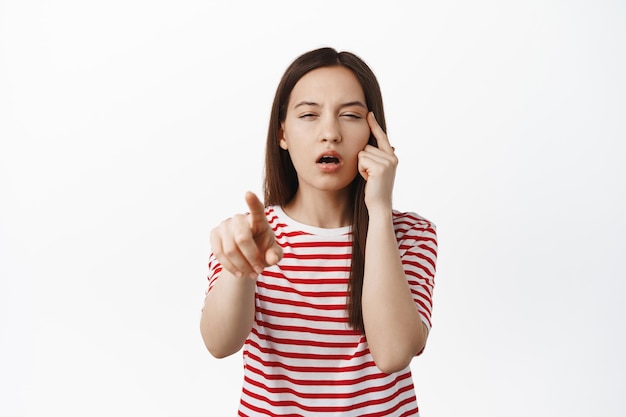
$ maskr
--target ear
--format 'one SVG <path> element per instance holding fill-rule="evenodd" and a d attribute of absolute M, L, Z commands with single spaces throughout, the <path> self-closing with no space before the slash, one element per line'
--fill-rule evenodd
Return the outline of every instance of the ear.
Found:
<path fill-rule="evenodd" d="M 284 150 L 287 150 L 288 148 L 287 141 L 284 135 L 284 122 L 282 122 L 278 132 L 279 143 L 280 147 Z"/>

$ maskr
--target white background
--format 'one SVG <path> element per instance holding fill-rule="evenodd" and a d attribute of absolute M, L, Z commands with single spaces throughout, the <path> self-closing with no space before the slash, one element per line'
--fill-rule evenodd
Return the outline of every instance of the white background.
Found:
<path fill-rule="evenodd" d="M 422 416 L 622 416 L 626 386 L 624 319 L 626 232 L 626 126 L 626 6 L 620 1 L 333 1 L 300 2 L 282 1 L 7 1 L 0 2 L 0 416 L 234 416 L 241 386 L 241 356 L 217 361 L 206 352 L 197 327 L 206 285 L 209 231 L 222 219 L 246 208 L 242 198 L 246 190 L 261 192 L 264 144 L 273 93 L 285 67 L 301 53 L 323 45 L 357 53 L 373 68 L 383 89 L 389 136 L 401 160 L 394 193 L 396 209 L 417 211 L 437 223 L 440 250 L 432 333 L 425 353 L 411 364 Z"/>

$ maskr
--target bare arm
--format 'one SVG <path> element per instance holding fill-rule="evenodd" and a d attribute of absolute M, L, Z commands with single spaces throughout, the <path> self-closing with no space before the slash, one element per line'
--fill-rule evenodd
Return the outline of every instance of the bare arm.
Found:
<path fill-rule="evenodd" d="M 410 290 L 399 255 L 397 242 L 394 231 L 391 212 L 370 212 L 370 218 L 365 257 L 365 267 L 362 300 L 363 316 L 367 339 L 370 351 L 379 369 L 387 373 L 396 372 L 403 369 L 410 364 L 412 358 L 424 348 L 428 334 L 427 326 L 422 322 Z"/>
<path fill-rule="evenodd" d="M 266 219 L 264 206 L 253 193 L 246 193 L 246 201 L 250 209 L 250 215 L 237 215 L 223 222 L 211 232 L 211 244 L 213 252 L 223 269 L 207 295 L 200 322 L 200 330 L 206 347 L 213 356 L 220 358 L 228 356 L 238 351 L 243 345 L 252 327 L 254 320 L 256 279 L 266 266 L 276 264 L 282 257 L 282 251 L 275 241 L 273 232 Z"/>
<path fill-rule="evenodd" d="M 428 333 L 426 326 L 422 322 L 417 308 L 413 299 L 401 261 L 393 225 L 392 210 L 392 192 L 398 160 L 385 133 L 370 112 L 368 120 L 371 130 L 378 142 L 378 148 L 368 145 L 359 155 L 359 171 L 366 181 L 365 200 L 369 215 L 368 234 L 366 244 L 362 304 L 364 327 L 370 351 L 377 366 L 381 371 L 389 373 L 398 371 L 407 367 L 412 358 L 423 349 Z"/>
<path fill-rule="evenodd" d="M 208 350 L 215 358 L 222 358 L 230 355 L 241 349 L 253 325 L 255 307 L 254 298 L 256 282 L 250 278 L 238 278 L 228 271 L 223 270 L 211 290 L 207 295 L 201 317 L 200 324 L 201 335 Z"/>

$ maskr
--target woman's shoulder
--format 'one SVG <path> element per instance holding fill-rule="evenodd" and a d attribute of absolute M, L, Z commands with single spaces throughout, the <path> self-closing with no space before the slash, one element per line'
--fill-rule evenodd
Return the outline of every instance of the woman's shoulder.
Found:
<path fill-rule="evenodd" d="M 265 209 L 265 214 L 270 224 L 274 222 L 278 219 L 277 207 L 280 208 L 277 206 L 266 206 Z"/>
<path fill-rule="evenodd" d="M 405 212 L 397 210 L 393 210 L 393 222 L 396 235 L 399 239 L 404 238 L 408 238 L 420 236 L 431 236 L 436 240 L 436 225 L 430 220 L 422 216 L 415 212 Z"/>
<path fill-rule="evenodd" d="M 287 219 L 285 219 L 281 208 L 278 206 L 267 206 L 265 210 L 266 217 L 270 225 L 275 232 L 282 230 L 289 229 L 287 222 Z"/>

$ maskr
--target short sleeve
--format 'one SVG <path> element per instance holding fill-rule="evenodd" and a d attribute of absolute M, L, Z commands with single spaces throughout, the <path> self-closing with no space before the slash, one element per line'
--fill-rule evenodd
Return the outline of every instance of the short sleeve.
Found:
<path fill-rule="evenodd" d="M 222 270 L 222 266 L 213 253 L 210 254 L 208 265 L 208 277 L 207 275 L 208 282 L 208 287 L 206 293 L 207 294 L 210 292 L 218 278 Z"/>
<path fill-rule="evenodd" d="M 400 220 L 396 220 L 401 226 L 396 225 L 396 231 L 399 242 L 399 247 L 402 263 L 412 295 L 422 320 L 430 331 L 432 324 L 431 319 L 437 255 L 437 240 L 436 227 L 433 223 L 414 214 L 410 213 L 402 216 Z"/>

